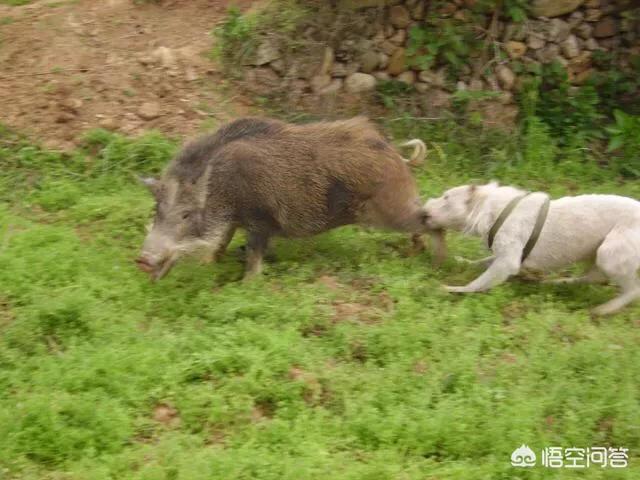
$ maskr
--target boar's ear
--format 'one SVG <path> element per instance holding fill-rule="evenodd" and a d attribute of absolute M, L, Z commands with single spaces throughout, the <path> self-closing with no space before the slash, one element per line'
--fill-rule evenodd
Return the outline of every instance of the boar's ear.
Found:
<path fill-rule="evenodd" d="M 156 198 L 158 197 L 161 189 L 161 183 L 158 179 L 151 177 L 144 177 L 136 176 L 136 178 L 139 182 L 147 187 Z"/>

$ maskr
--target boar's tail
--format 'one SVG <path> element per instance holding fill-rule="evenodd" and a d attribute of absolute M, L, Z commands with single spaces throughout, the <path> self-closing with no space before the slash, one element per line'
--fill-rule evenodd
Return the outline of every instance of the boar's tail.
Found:
<path fill-rule="evenodd" d="M 419 165 L 423 164 L 427 153 L 427 148 L 425 144 L 422 140 L 418 139 L 413 139 L 401 145 L 403 147 L 415 147 L 413 153 L 409 159 L 402 159 L 407 163 L 414 165 Z"/>

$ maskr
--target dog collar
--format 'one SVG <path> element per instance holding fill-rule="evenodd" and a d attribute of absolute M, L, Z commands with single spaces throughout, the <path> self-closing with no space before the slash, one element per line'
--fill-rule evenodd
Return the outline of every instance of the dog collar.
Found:
<path fill-rule="evenodd" d="M 547 217 L 550 204 L 550 198 L 547 196 L 539 211 L 534 228 L 522 252 L 521 262 L 524 262 L 535 246 L 538 240 Z M 520 202 L 521 200 L 531 194 L 529 193 L 515 197 L 507 205 L 501 212 L 489 231 L 488 238 L 488 244 L 490 250 L 492 248 L 495 236 L 506 220 Z"/>

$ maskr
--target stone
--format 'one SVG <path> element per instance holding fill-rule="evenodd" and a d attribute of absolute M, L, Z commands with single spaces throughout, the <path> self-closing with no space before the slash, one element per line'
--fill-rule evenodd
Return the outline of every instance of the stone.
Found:
<path fill-rule="evenodd" d="M 604 49 L 609 50 L 614 50 L 620 47 L 621 39 L 618 37 L 610 37 L 608 38 L 604 38 L 599 41 L 599 45 Z"/>
<path fill-rule="evenodd" d="M 468 86 L 467 85 L 464 81 L 461 80 L 456 83 L 456 91 L 464 91 L 468 90 Z"/>
<path fill-rule="evenodd" d="M 334 78 L 330 83 L 330 84 L 325 87 L 318 92 L 319 95 L 324 96 L 337 94 L 341 90 L 343 86 L 344 81 L 339 78 Z"/>
<path fill-rule="evenodd" d="M 411 17 L 415 20 L 423 20 L 425 16 L 425 2 L 421 1 L 419 1 L 411 10 Z"/>
<path fill-rule="evenodd" d="M 406 65 L 405 48 L 399 48 L 390 56 L 389 63 L 387 68 L 387 72 L 391 75 L 398 75 L 406 70 Z"/>
<path fill-rule="evenodd" d="M 185 70 L 185 80 L 188 82 L 192 82 L 198 79 L 199 78 L 194 68 L 192 67 L 187 67 Z"/>
<path fill-rule="evenodd" d="M 569 35 L 571 30 L 570 25 L 566 22 L 562 20 L 557 18 L 553 18 L 549 23 L 548 28 L 548 39 L 554 42 L 559 43 L 565 40 Z"/>
<path fill-rule="evenodd" d="M 387 40 L 386 41 L 382 43 L 381 48 L 383 52 L 387 55 L 391 56 L 399 47 Z"/>
<path fill-rule="evenodd" d="M 257 48 L 255 58 L 254 65 L 260 66 L 265 65 L 277 59 L 281 58 L 281 54 L 276 44 L 272 40 L 267 39 L 260 44 Z"/>
<path fill-rule="evenodd" d="M 484 90 L 484 82 L 480 79 L 479 78 L 475 78 L 470 80 L 468 88 L 471 91 L 480 91 Z"/>
<path fill-rule="evenodd" d="M 419 77 L 420 81 L 437 87 L 444 87 L 446 84 L 446 74 L 444 69 L 437 70 L 439 71 L 434 72 L 426 70 L 420 72 Z"/>
<path fill-rule="evenodd" d="M 282 83 L 282 79 L 271 69 L 267 67 L 260 67 L 249 70 L 245 76 L 245 85 L 248 90 L 259 95 L 265 95 L 280 87 Z"/>
<path fill-rule="evenodd" d="M 313 93 L 317 94 L 325 88 L 329 86 L 332 81 L 332 77 L 329 75 L 325 75 L 321 74 L 315 76 L 310 79 L 309 83 L 311 87 Z"/>
<path fill-rule="evenodd" d="M 283 74 L 286 69 L 286 64 L 284 60 L 282 59 L 278 59 L 276 60 L 275 60 L 270 63 L 270 67 L 276 72 L 279 74 Z"/>
<path fill-rule="evenodd" d="M 156 102 L 145 102 L 138 108 L 137 114 L 141 119 L 149 121 L 157 118 L 162 115 L 161 110 L 160 104 Z"/>
<path fill-rule="evenodd" d="M 494 75 L 486 75 L 485 77 L 489 90 L 494 91 L 500 91 L 500 86 L 497 79 Z"/>
<path fill-rule="evenodd" d="M 79 110 L 83 105 L 83 101 L 78 98 L 67 98 L 61 102 L 61 107 L 67 111 L 73 114 L 78 114 Z"/>
<path fill-rule="evenodd" d="M 568 72 L 570 77 L 578 74 L 582 72 L 591 68 L 592 64 L 592 53 L 586 50 L 570 60 L 568 66 Z"/>
<path fill-rule="evenodd" d="M 458 5 L 452 2 L 448 2 L 441 6 L 437 11 L 440 15 L 447 16 L 453 15 L 458 9 Z"/>
<path fill-rule="evenodd" d="M 117 120 L 112 117 L 104 117 L 99 120 L 98 123 L 99 126 L 104 129 L 114 131 L 112 130 L 117 130 L 119 126 Z"/>
<path fill-rule="evenodd" d="M 62 112 L 57 115 L 55 122 L 58 123 L 62 124 L 70 122 L 74 120 L 75 119 L 75 115 L 69 112 Z"/>
<path fill-rule="evenodd" d="M 356 72 L 345 79 L 345 88 L 347 92 L 352 93 L 357 93 L 370 91 L 374 89 L 377 82 L 376 78 L 372 75 L 360 72 Z"/>
<path fill-rule="evenodd" d="M 389 24 L 385 26 L 385 37 L 388 38 L 392 37 L 395 33 L 395 29 L 394 29 L 393 25 Z"/>
<path fill-rule="evenodd" d="M 325 47 L 324 52 L 323 58 L 317 75 L 327 75 L 331 72 L 334 61 L 335 56 L 334 51 L 331 47 Z"/>
<path fill-rule="evenodd" d="M 348 68 L 347 64 L 342 63 L 338 62 L 335 62 L 332 68 L 331 75 L 334 77 L 345 77 L 354 72 L 348 72 Z"/>
<path fill-rule="evenodd" d="M 432 88 L 427 90 L 420 100 L 422 106 L 427 113 L 439 113 L 450 108 L 451 106 L 451 94 L 443 90 Z"/>
<path fill-rule="evenodd" d="M 592 50 L 590 51 L 596 50 L 600 48 L 598 43 L 596 39 L 592 38 L 590 38 L 585 41 L 584 47 L 588 50 Z"/>
<path fill-rule="evenodd" d="M 396 77 L 396 81 L 397 80 L 408 85 L 413 85 L 416 81 L 416 73 L 410 70 L 402 73 Z"/>
<path fill-rule="evenodd" d="M 593 28 L 590 23 L 582 23 L 575 28 L 575 32 L 577 36 L 583 39 L 588 39 L 592 36 Z"/>
<path fill-rule="evenodd" d="M 578 10 L 579 11 L 575 11 L 569 16 L 568 23 L 572 29 L 573 28 L 574 28 L 583 21 L 584 17 L 584 13 L 583 12 Z"/>
<path fill-rule="evenodd" d="M 558 45 L 554 44 L 550 44 L 545 47 L 539 50 L 537 50 L 535 55 L 538 60 L 543 63 L 550 63 L 557 58 L 560 54 L 560 49 Z"/>
<path fill-rule="evenodd" d="M 391 80 L 391 76 L 385 71 L 378 71 L 373 74 L 376 79 L 382 82 Z"/>
<path fill-rule="evenodd" d="M 576 57 L 580 54 L 580 48 L 577 39 L 574 35 L 570 35 L 565 41 L 561 43 L 561 49 L 564 56 L 570 59 Z"/>
<path fill-rule="evenodd" d="M 361 9 L 366 8 L 377 7 L 394 4 L 399 2 L 396 0 L 339 0 L 338 5 L 339 9 Z"/>
<path fill-rule="evenodd" d="M 516 59 L 521 57 L 525 54 L 527 50 L 527 45 L 521 42 L 512 40 L 505 43 L 505 49 L 507 53 L 511 59 Z"/>
<path fill-rule="evenodd" d="M 625 32 L 633 31 L 635 22 L 632 19 L 628 18 L 621 18 L 619 27 L 620 31 Z"/>
<path fill-rule="evenodd" d="M 376 70 L 379 64 L 380 59 L 379 54 L 371 50 L 370 50 L 363 53 L 360 57 L 360 67 L 362 72 L 366 73 L 370 73 Z"/>
<path fill-rule="evenodd" d="M 372 41 L 375 45 L 379 45 L 384 41 L 386 37 L 385 36 L 384 29 L 380 28 L 376 33 L 372 39 Z"/>
<path fill-rule="evenodd" d="M 526 38 L 526 27 L 524 23 L 510 23 L 505 27 L 502 39 L 505 43 L 510 40 L 517 41 L 524 41 Z"/>
<path fill-rule="evenodd" d="M 426 93 L 431 87 L 429 84 L 421 82 L 417 82 L 414 86 L 417 92 L 422 93 Z"/>
<path fill-rule="evenodd" d="M 176 57 L 172 49 L 167 47 L 161 46 L 152 51 L 151 57 L 156 63 L 160 64 L 163 68 L 168 69 L 173 69 L 176 67 L 177 63 Z"/>
<path fill-rule="evenodd" d="M 291 71 L 286 76 L 292 77 L 294 76 L 308 80 L 314 76 L 323 73 L 322 70 L 326 67 L 327 57 L 327 49 L 321 45 L 312 45 L 308 47 L 305 55 L 297 59 L 296 63 L 292 67 Z"/>
<path fill-rule="evenodd" d="M 599 8 L 601 3 L 600 0 L 587 0 L 584 2 L 584 6 L 587 8 Z"/>
<path fill-rule="evenodd" d="M 504 105 L 508 104 L 513 103 L 514 99 L 514 97 L 513 93 L 509 92 L 503 92 L 497 98 L 498 102 Z"/>
<path fill-rule="evenodd" d="M 496 74 L 499 82 L 502 88 L 506 90 L 510 90 L 513 88 L 515 81 L 515 75 L 511 69 L 505 65 L 499 65 L 496 69 Z"/>
<path fill-rule="evenodd" d="M 531 8 L 533 15 L 540 17 L 554 17 L 564 15 L 572 12 L 578 8 L 582 4 L 584 0 L 533 0 Z"/>
<path fill-rule="evenodd" d="M 401 45 L 405 42 L 406 38 L 406 30 L 402 29 L 400 29 L 396 31 L 396 33 L 388 40 L 391 42 L 397 45 Z"/>
<path fill-rule="evenodd" d="M 590 22 L 597 22 L 602 16 L 602 11 L 598 9 L 587 9 L 585 12 L 585 21 Z"/>
<path fill-rule="evenodd" d="M 411 21 L 411 17 L 408 10 L 402 5 L 397 5 L 390 7 L 388 14 L 390 23 L 397 28 L 406 28 Z"/>
<path fill-rule="evenodd" d="M 379 62 L 378 64 L 381 69 L 386 69 L 388 65 L 389 61 L 389 56 L 384 53 L 380 52 L 382 53 L 379 53 Z"/>
<path fill-rule="evenodd" d="M 593 31 L 593 36 L 597 38 L 605 38 L 615 36 L 618 32 L 618 25 L 615 19 L 610 16 L 606 16 L 599 20 L 595 25 Z"/>
<path fill-rule="evenodd" d="M 508 131 L 514 130 L 517 126 L 517 120 L 519 112 L 517 105 L 498 99 L 498 101 L 488 101 L 477 104 L 476 109 L 480 114 L 483 126 L 493 128 L 499 128 Z"/>
<path fill-rule="evenodd" d="M 592 68 L 585 70 L 576 74 L 577 75 L 571 76 L 569 78 L 570 82 L 575 85 L 581 85 L 585 83 L 593 74 L 595 70 Z"/>
<path fill-rule="evenodd" d="M 530 34 L 527 40 L 527 44 L 528 48 L 530 48 L 534 50 L 538 50 L 544 47 L 546 43 L 546 41 L 538 35 L 536 34 Z"/>

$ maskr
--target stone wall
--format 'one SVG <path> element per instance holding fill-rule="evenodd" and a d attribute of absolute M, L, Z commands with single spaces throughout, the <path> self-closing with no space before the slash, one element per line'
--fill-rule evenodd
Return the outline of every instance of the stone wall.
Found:
<path fill-rule="evenodd" d="M 301 32 L 298 39 L 305 47 L 289 53 L 286 43 L 276 37 L 264 37 L 255 52 L 247 61 L 246 84 L 254 93 L 263 94 L 280 89 L 294 99 L 308 95 L 324 97 L 340 94 L 361 95 L 374 90 L 381 81 L 394 80 L 412 85 L 426 112 L 449 107 L 450 96 L 457 90 L 491 91 L 500 92 L 500 103 L 505 104 L 512 102 L 512 93 L 521 86 L 520 73 L 532 66 L 556 61 L 566 66 L 571 83 L 582 84 L 593 72 L 593 52 L 602 51 L 621 54 L 621 69 L 632 55 L 640 55 L 640 23 L 625 12 L 637 5 L 623 0 L 533 0 L 527 20 L 519 22 L 512 21 L 495 12 L 478 15 L 475 9 L 476 0 L 435 1 L 415 0 L 342 0 L 334 9 L 335 15 L 327 17 L 327 24 L 312 23 Z M 428 69 L 421 69 L 412 62 L 408 50 L 410 28 L 423 25 L 428 16 L 449 19 L 460 28 L 476 29 L 479 41 L 488 47 L 481 52 L 477 51 L 453 77 L 445 62 L 436 63 Z"/>

